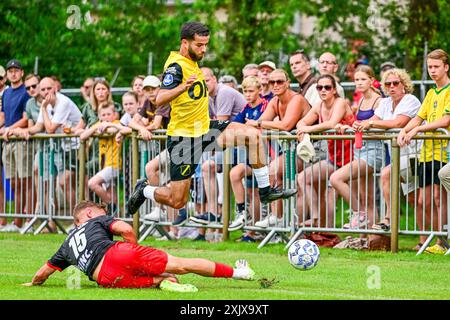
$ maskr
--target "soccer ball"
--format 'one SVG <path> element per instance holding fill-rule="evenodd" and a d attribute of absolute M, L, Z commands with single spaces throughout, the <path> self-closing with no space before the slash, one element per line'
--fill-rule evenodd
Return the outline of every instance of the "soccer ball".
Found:
<path fill-rule="evenodd" d="M 296 241 L 289 247 L 288 256 L 289 261 L 292 266 L 298 269 L 303 270 L 309 270 L 313 268 L 317 265 L 320 256 L 320 252 L 318 246 L 313 242 L 309 240 L 305 239 L 301 239 Z"/>

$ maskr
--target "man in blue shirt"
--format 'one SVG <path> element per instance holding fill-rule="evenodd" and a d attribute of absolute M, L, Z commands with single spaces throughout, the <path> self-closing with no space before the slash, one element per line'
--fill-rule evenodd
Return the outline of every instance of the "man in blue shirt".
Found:
<path fill-rule="evenodd" d="M 2 162 L 4 166 L 6 179 L 10 179 L 11 187 L 15 195 L 15 203 L 16 213 L 32 213 L 34 209 L 32 206 L 32 192 L 28 192 L 32 189 L 32 181 L 31 176 L 33 163 L 31 153 L 27 151 L 28 143 L 21 141 L 12 142 L 4 141 L 3 146 Z M 0 132 L 6 140 L 11 129 L 27 126 L 26 109 L 26 103 L 30 97 L 27 92 L 22 80 L 24 73 L 23 69 L 19 61 L 13 59 L 9 61 L 6 67 L 6 74 L 11 86 L 2 94 L 2 107 L 0 111 Z M 0 224 L 4 226 L 0 230 L 3 232 L 19 232 L 23 222 L 22 219 L 15 218 L 13 225 L 5 226 L 7 220 L 2 220 Z"/>

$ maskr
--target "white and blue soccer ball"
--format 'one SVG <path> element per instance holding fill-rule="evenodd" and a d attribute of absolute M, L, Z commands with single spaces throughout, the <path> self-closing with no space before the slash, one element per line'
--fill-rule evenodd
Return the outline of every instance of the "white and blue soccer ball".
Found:
<path fill-rule="evenodd" d="M 315 267 L 319 261 L 320 253 L 318 246 L 313 242 L 309 240 L 305 239 L 295 241 L 289 248 L 288 253 L 288 258 L 291 265 L 296 268 L 302 270 L 309 270 Z"/>

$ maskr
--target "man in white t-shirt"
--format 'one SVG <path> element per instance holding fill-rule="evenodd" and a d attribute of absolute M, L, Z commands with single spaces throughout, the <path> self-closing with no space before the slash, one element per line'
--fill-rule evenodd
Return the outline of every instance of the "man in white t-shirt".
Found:
<path fill-rule="evenodd" d="M 48 77 L 41 79 L 39 86 L 41 95 L 44 99 L 41 105 L 40 110 L 36 124 L 32 127 L 26 130 L 25 135 L 27 136 L 42 132 L 53 134 L 71 133 L 71 128 L 75 127 L 81 119 L 81 113 L 75 103 L 68 97 L 56 92 L 54 80 Z M 75 184 L 76 180 L 75 173 L 77 166 L 77 150 L 79 147 L 79 138 L 55 139 L 55 165 L 57 170 L 59 183 L 66 195 L 66 199 L 71 209 L 75 204 L 76 199 Z"/>
<path fill-rule="evenodd" d="M 343 87 L 339 83 L 335 73 L 339 70 L 339 65 L 336 58 L 333 54 L 329 52 L 324 52 L 319 58 L 319 71 L 320 75 L 330 74 L 336 78 L 336 89 L 338 94 L 341 98 L 345 98 L 345 93 Z M 308 101 L 311 105 L 313 107 L 322 101 L 320 97 L 316 87 L 317 83 L 311 85 L 308 90 L 304 94 L 304 96 Z"/>

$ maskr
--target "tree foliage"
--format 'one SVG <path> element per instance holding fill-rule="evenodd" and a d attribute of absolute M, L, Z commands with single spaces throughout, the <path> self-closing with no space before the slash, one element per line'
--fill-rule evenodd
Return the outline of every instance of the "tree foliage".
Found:
<path fill-rule="evenodd" d="M 152 56 L 152 73 L 159 74 L 170 51 L 179 49 L 179 31 L 182 24 L 190 20 L 198 20 L 208 24 L 212 33 L 209 52 L 203 63 L 216 70 L 218 74 L 233 74 L 240 80 L 242 67 L 247 63 L 256 63 L 269 59 L 288 69 L 287 55 L 295 49 L 302 48 L 313 57 L 318 58 L 321 52 L 329 50 L 335 53 L 341 63 L 340 76 L 344 74 L 345 61 L 354 61 L 361 55 L 367 56 L 371 65 L 377 67 L 382 61 L 392 60 L 400 66 L 404 66 L 417 78 L 421 77 L 424 43 L 428 43 L 429 51 L 439 47 L 448 51 L 450 35 L 450 11 L 447 0 L 410 0 L 401 2 L 392 0 L 321 0 L 299 1 L 263 0 L 198 0 L 191 4 L 177 0 L 174 5 L 168 5 L 166 0 L 117 1 L 109 0 L 61 0 L 57 1 L 37 0 L 2 0 L 0 6 L 2 31 L 0 35 L 0 64 L 5 65 L 10 58 L 20 59 L 28 73 L 34 69 L 35 57 L 39 57 L 39 75 L 55 75 L 62 79 L 63 87 L 78 87 L 87 76 L 104 76 L 110 81 L 118 71 L 116 86 L 129 86 L 132 78 L 138 74 L 147 74 L 150 52 Z M 303 35 L 296 33 L 291 27 L 299 18 L 311 17 L 315 27 L 311 34 Z"/>

